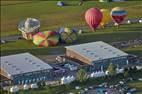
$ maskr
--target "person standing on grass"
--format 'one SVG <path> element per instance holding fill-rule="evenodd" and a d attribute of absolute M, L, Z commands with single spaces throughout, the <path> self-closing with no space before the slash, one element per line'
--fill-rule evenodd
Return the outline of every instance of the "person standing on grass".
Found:
<path fill-rule="evenodd" d="M 79 5 L 82 6 L 84 2 L 84 0 L 80 0 L 80 1 Z"/>

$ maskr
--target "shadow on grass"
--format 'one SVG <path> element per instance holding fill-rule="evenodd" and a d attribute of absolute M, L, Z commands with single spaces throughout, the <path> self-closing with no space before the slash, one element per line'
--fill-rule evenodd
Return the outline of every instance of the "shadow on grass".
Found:
<path fill-rule="evenodd" d="M 126 52 L 130 54 L 132 54 L 142 57 L 142 50 L 123 50 Z"/>
<path fill-rule="evenodd" d="M 64 47 L 50 47 L 48 48 L 44 48 L 30 49 L 21 49 L 7 50 L 1 51 L 1 56 L 3 56 L 13 54 L 23 53 L 27 52 L 35 55 L 47 55 L 51 54 L 49 55 L 54 54 L 64 54 L 65 50 Z"/>

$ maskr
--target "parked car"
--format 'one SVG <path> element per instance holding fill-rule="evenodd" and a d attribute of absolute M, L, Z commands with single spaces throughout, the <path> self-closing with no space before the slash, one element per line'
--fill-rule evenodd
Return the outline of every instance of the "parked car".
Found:
<path fill-rule="evenodd" d="M 132 62 L 137 62 L 138 61 L 138 57 L 134 55 L 130 54 L 128 57 L 128 61 L 131 63 Z"/>
<path fill-rule="evenodd" d="M 69 70 L 73 71 L 77 70 L 77 66 L 76 66 L 68 63 L 64 65 L 64 67 L 69 69 Z"/>
<path fill-rule="evenodd" d="M 133 89 L 130 89 L 131 94 L 132 93 L 137 91 L 136 88 L 131 88 Z"/>
<path fill-rule="evenodd" d="M 87 89 L 92 90 L 93 88 L 93 86 L 89 86 L 89 88 Z"/>
<path fill-rule="evenodd" d="M 58 67 L 53 67 L 54 72 L 57 73 L 65 73 L 65 69 Z"/>

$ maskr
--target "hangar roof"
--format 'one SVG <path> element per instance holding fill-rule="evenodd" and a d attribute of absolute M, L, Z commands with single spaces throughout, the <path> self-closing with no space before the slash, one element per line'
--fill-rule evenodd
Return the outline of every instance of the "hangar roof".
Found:
<path fill-rule="evenodd" d="M 67 46 L 64 48 L 69 49 L 85 57 L 86 58 L 87 58 L 91 61 L 95 61 L 107 59 L 114 58 L 118 57 L 127 56 L 128 54 L 108 44 L 104 42 L 100 41 L 96 42 L 95 42 L 80 44 L 79 45 Z"/>
<path fill-rule="evenodd" d="M 38 58 L 29 53 L 21 53 L 23 54 L 18 54 L 6 56 L 2 56 L 1 59 L 1 69 L 2 69 L 7 73 L 9 74 L 7 75 L 14 75 L 24 73 L 30 72 L 43 70 L 48 69 L 52 69 L 52 67 Z"/>

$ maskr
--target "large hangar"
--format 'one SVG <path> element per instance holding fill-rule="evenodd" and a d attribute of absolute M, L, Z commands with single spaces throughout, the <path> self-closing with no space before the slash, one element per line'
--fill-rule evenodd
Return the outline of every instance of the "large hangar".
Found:
<path fill-rule="evenodd" d="M 98 69 L 103 68 L 101 67 L 106 68 L 109 64 L 111 62 L 116 65 L 119 65 L 120 67 L 127 64 L 127 58 L 128 54 L 108 44 L 104 42 L 100 41 L 96 42 L 94 42 L 77 45 L 69 46 L 64 47 L 66 48 L 66 55 L 67 57 L 75 59 L 87 64 L 92 65 L 95 70 Z"/>
<path fill-rule="evenodd" d="M 24 84 L 33 83 L 37 82 L 41 80 L 47 80 L 51 78 L 52 74 L 51 75 L 52 67 L 50 65 L 44 62 L 31 54 L 27 53 L 23 53 L 21 54 L 12 55 L 6 56 L 2 56 L 1 59 L 1 66 L 0 71 L 1 69 L 0 73 L 1 72 L 0 74 L 6 77 L 11 80 L 13 84 Z"/>

